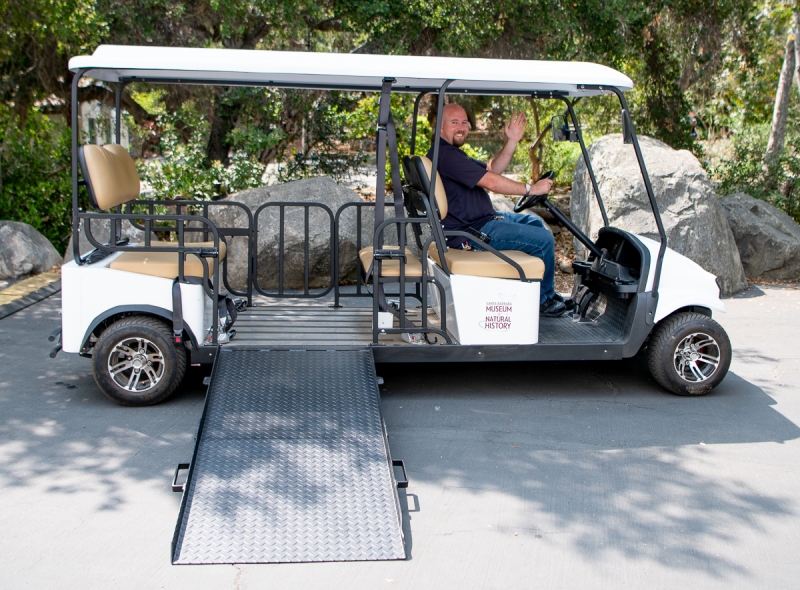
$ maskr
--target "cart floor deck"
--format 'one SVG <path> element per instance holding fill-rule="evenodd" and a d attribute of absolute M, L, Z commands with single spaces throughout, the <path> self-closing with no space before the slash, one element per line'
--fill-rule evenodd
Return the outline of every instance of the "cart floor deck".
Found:
<path fill-rule="evenodd" d="M 280 303 L 250 307 L 239 315 L 235 325 L 237 336 L 222 347 L 251 349 L 270 348 L 321 348 L 366 347 L 372 343 L 372 307 L 347 307 L 333 308 L 324 303 L 310 304 L 306 303 L 298 304 Z M 539 345 L 551 345 L 599 343 L 616 343 L 624 336 L 627 304 L 603 299 L 591 305 L 585 321 L 576 322 L 569 316 L 558 318 L 540 318 L 539 333 Z M 412 347 L 419 345 L 404 342 L 399 334 L 384 334 L 379 337 L 381 345 Z M 409 308 L 406 317 L 417 326 L 421 326 L 421 308 Z M 441 328 L 441 322 L 429 307 L 427 319 L 430 327 Z"/>
<path fill-rule="evenodd" d="M 368 348 L 357 350 L 320 351 L 256 350 L 222 350 L 217 358 L 173 542 L 173 564 L 298 562 L 405 559 L 400 511 L 381 412 L 372 355 Z"/>

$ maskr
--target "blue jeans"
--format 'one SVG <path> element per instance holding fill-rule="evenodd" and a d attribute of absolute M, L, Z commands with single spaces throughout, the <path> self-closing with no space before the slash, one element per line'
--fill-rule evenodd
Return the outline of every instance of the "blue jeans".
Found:
<path fill-rule="evenodd" d="M 491 238 L 490 246 L 498 250 L 518 250 L 539 258 L 545 263 L 545 271 L 541 282 L 540 297 L 541 303 L 555 295 L 554 284 L 554 239 L 549 230 L 544 227 L 544 222 L 537 216 L 525 214 L 503 212 L 496 215 L 502 218 L 490 220 L 479 229 Z M 469 243 L 474 249 L 482 250 L 483 241 L 470 239 Z"/>

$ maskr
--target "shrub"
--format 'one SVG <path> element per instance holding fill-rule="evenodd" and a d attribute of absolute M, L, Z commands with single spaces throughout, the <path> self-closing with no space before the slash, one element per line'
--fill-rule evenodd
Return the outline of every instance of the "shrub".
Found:
<path fill-rule="evenodd" d="M 4 132 L 1 138 L 0 159 L 2 187 L 0 191 L 0 218 L 28 223 L 47 237 L 59 252 L 64 252 L 71 233 L 71 140 L 69 128 L 64 124 L 32 109 L 22 125 L 19 117 L 14 115 L 10 108 L 0 108 L 0 119 Z"/>
<path fill-rule="evenodd" d="M 161 129 L 160 150 L 163 161 L 139 161 L 139 170 L 142 180 L 149 185 L 152 192 L 148 197 L 161 200 L 184 199 L 210 200 L 219 198 L 234 192 L 261 185 L 265 166 L 251 156 L 237 144 L 256 140 L 249 136 L 234 136 L 235 148 L 228 168 L 218 161 L 213 161 L 209 167 L 206 162 L 206 140 L 208 133 L 208 123 L 201 114 L 194 109 L 192 104 L 186 104 L 175 114 L 160 114 L 156 122 Z M 180 124 L 188 127 L 188 139 L 182 142 Z"/>
<path fill-rule="evenodd" d="M 764 165 L 764 156 L 769 130 L 768 124 L 747 127 L 734 137 L 731 158 L 712 169 L 712 175 L 719 183 L 719 194 L 726 195 L 740 191 L 773 204 L 800 222 L 800 188 L 797 183 L 800 176 L 800 154 L 795 146 L 800 145 L 800 133 L 792 127 L 787 134 L 786 147 L 771 161 L 769 166 Z"/>

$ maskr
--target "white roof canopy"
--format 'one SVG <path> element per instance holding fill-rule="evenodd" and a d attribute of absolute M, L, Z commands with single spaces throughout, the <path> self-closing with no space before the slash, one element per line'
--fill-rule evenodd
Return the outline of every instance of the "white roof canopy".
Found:
<path fill-rule="evenodd" d="M 480 94 L 564 92 L 572 96 L 587 96 L 605 93 L 598 89 L 581 89 L 582 85 L 612 86 L 624 91 L 634 87 L 630 78 L 611 68 L 593 63 L 570 62 L 355 54 L 291 52 L 202 48 L 175 48 L 171 47 L 102 45 L 90 56 L 80 56 L 70 59 L 70 71 L 86 70 L 85 76 L 114 83 L 121 79 L 163 82 L 271 85 L 290 87 L 379 91 L 384 78 L 395 78 L 394 92 L 437 91 L 448 78 L 454 80 L 447 92 L 474 92 Z"/>

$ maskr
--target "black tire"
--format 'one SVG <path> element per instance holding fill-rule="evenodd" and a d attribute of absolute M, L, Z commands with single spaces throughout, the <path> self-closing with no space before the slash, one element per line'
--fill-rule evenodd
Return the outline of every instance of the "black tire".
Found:
<path fill-rule="evenodd" d="M 731 361 L 731 344 L 726 332 L 716 321 L 702 314 L 690 312 L 682 312 L 667 317 L 658 324 L 651 335 L 647 349 L 647 359 L 650 373 L 659 384 L 670 392 L 680 395 L 703 395 L 715 388 L 726 377 Z"/>
<path fill-rule="evenodd" d="M 103 331 L 95 345 L 92 360 L 94 378 L 98 386 L 105 395 L 117 403 L 127 406 L 145 406 L 160 403 L 172 394 L 182 381 L 186 370 L 186 352 L 183 346 L 176 346 L 173 342 L 172 330 L 164 321 L 148 316 L 131 316 L 119 320 Z"/>

